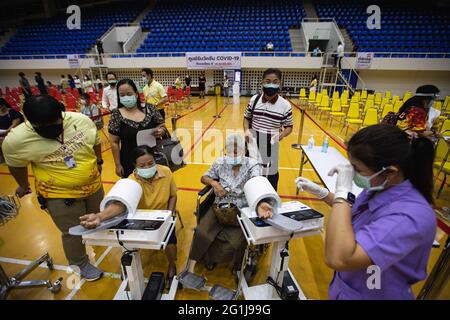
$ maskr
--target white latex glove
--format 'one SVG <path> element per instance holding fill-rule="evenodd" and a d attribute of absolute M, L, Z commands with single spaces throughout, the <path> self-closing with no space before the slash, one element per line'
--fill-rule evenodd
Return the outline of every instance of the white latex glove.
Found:
<path fill-rule="evenodd" d="M 349 164 L 344 164 L 346 165 L 340 164 L 342 165 L 338 165 L 331 169 L 328 175 L 332 176 L 337 173 L 336 187 L 335 198 L 342 198 L 347 199 L 348 193 L 352 191 L 353 183 L 354 171 L 353 166 Z"/>
<path fill-rule="evenodd" d="M 281 140 L 279 139 L 280 137 L 280 133 L 276 134 L 271 138 L 270 144 L 271 143 L 273 146 L 276 142 L 277 143 Z"/>
<path fill-rule="evenodd" d="M 328 189 L 325 188 L 307 179 L 302 177 L 298 177 L 295 181 L 296 184 L 298 188 L 301 192 L 305 191 L 310 193 L 316 196 L 320 199 L 326 198 L 329 193 Z"/>

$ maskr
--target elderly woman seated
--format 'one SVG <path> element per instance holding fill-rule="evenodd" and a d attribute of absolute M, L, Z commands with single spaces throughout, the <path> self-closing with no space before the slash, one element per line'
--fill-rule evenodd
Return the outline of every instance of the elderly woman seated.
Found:
<path fill-rule="evenodd" d="M 172 174 L 169 168 L 161 165 L 156 164 L 152 149 L 145 145 L 136 147 L 130 156 L 135 167 L 134 171 L 128 178 L 137 182 L 141 185 L 143 192 L 142 196 L 138 205 L 138 209 L 159 210 L 169 210 L 174 212 L 176 208 L 177 198 L 177 188 Z M 81 223 L 80 224 L 86 228 L 94 228 L 100 225 L 102 221 L 110 219 L 125 212 L 126 208 L 120 201 L 112 201 L 102 212 L 80 216 Z M 167 285 L 170 286 L 171 280 L 176 275 L 177 241 L 175 232 L 172 233 L 165 251 L 169 264 L 167 275 Z"/>
<path fill-rule="evenodd" d="M 189 271 L 193 273 L 196 262 L 202 262 L 208 270 L 212 270 L 217 263 L 232 262 L 233 272 L 239 271 L 246 246 L 246 240 L 240 226 L 225 224 L 218 218 L 216 209 L 224 206 L 241 208 L 246 207 L 247 203 L 243 189 L 246 182 L 253 177 L 260 176 L 262 171 L 261 165 L 255 160 L 245 156 L 245 145 L 243 136 L 232 134 L 227 137 L 226 144 L 226 156 L 216 159 L 209 170 L 201 177 L 201 182 L 212 187 L 216 196 L 214 204 L 200 220 L 194 235 L 190 256 Z M 270 204 L 262 201 L 258 206 L 257 211 L 260 218 L 268 218 L 272 216 L 272 208 Z"/>

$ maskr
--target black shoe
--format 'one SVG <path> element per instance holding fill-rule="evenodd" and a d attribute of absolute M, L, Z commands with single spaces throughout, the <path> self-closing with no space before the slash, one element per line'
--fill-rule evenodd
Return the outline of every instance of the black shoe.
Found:
<path fill-rule="evenodd" d="M 210 271 L 214 270 L 217 264 L 215 263 L 206 263 L 205 266 L 208 271 Z"/>

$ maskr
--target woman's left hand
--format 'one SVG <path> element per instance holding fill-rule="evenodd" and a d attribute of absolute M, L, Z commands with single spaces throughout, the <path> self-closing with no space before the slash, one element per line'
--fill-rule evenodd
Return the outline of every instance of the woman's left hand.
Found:
<path fill-rule="evenodd" d="M 257 211 L 259 218 L 264 219 L 271 218 L 273 215 L 273 208 L 269 203 L 265 202 L 262 202 L 258 205 L 257 210 Z"/>
<path fill-rule="evenodd" d="M 164 128 L 162 127 L 159 127 L 155 128 L 155 129 L 152 134 L 156 137 L 154 138 L 160 138 L 164 132 Z"/>

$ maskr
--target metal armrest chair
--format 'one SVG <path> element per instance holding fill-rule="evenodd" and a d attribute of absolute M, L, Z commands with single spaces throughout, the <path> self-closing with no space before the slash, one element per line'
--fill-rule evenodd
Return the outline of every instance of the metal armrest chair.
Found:
<path fill-rule="evenodd" d="M 62 285 L 62 278 L 60 278 L 56 281 L 52 283 L 50 280 L 36 280 L 24 281 L 22 280 L 40 265 L 45 262 L 50 270 L 53 270 L 53 259 L 46 253 L 38 259 L 32 262 L 25 268 L 12 277 L 10 279 L 0 264 L 0 300 L 4 300 L 7 299 L 10 290 L 27 288 L 46 287 L 54 294 L 58 293 L 61 289 Z M 17 216 L 20 206 L 19 200 L 13 196 L 9 196 L 5 197 L 0 197 L 0 225 L 7 223 L 11 219 L 15 218 Z"/>

